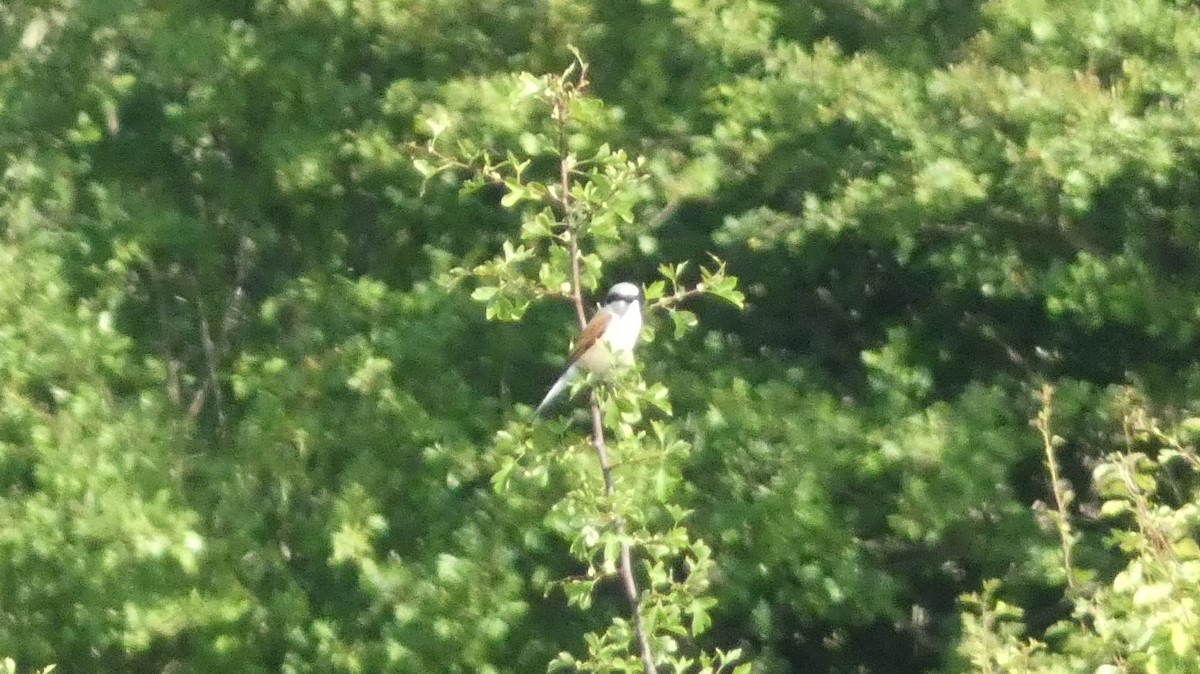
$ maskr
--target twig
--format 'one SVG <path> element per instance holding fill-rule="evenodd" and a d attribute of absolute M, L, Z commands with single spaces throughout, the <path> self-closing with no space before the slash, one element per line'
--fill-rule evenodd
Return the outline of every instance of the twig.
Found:
<path fill-rule="evenodd" d="M 169 314 L 163 296 L 166 292 L 166 283 L 150 255 L 145 255 L 145 267 L 150 278 L 152 285 L 150 292 L 153 297 L 156 310 L 162 331 L 161 340 L 161 351 L 167 367 L 167 379 L 166 383 L 168 399 L 176 408 L 182 404 L 182 387 L 180 375 L 180 361 L 175 357 L 172 344 Z"/>
<path fill-rule="evenodd" d="M 981 336 L 1002 348 L 1009 361 L 1029 375 L 1033 375 L 1033 369 L 1027 360 L 1014 345 L 1003 337 L 982 316 L 970 311 L 964 311 L 963 317 L 965 325 L 975 328 Z"/>
<path fill-rule="evenodd" d="M 200 319 L 201 337 L 209 379 L 207 384 L 212 391 L 219 427 L 223 427 L 225 419 L 223 405 L 223 397 L 220 387 L 218 365 L 221 355 L 213 339 L 203 302 L 198 299 L 197 304 Z"/>
<path fill-rule="evenodd" d="M 574 218 L 570 192 L 571 158 L 568 151 L 566 134 L 572 94 L 581 91 L 587 84 L 586 65 L 577 60 L 580 69 L 577 81 L 569 91 L 564 81 L 554 102 L 554 118 L 558 128 L 560 188 L 562 193 L 559 198 L 564 214 L 564 224 L 568 234 L 571 262 L 572 300 L 581 329 L 586 325 L 586 315 L 582 295 L 577 223 Z M 631 548 L 627 539 L 625 523 L 619 513 L 614 512 L 614 525 L 620 538 L 620 559 L 619 574 L 632 615 L 632 624 L 646 674 L 657 674 L 653 653 L 641 616 L 641 599 L 633 569 Z M 592 441 L 601 469 L 606 495 L 611 505 L 615 499 L 615 486 L 612 474 L 612 467 L 605 438 L 602 412 L 597 395 L 594 390 L 591 396 Z"/>
<path fill-rule="evenodd" d="M 633 569 L 631 547 L 627 541 L 625 524 L 623 518 L 614 512 L 614 524 L 621 539 L 619 551 L 620 561 L 619 573 L 624 591 L 632 612 L 632 621 L 640 652 L 643 665 L 647 674 L 657 674 L 651 646 L 643 624 L 640 608 L 640 595 Z M 615 496 L 615 486 L 612 476 L 612 466 L 609 456 L 603 430 L 602 414 L 597 396 L 594 391 L 591 400 L 591 408 L 593 431 L 592 441 L 598 457 L 603 477 L 606 495 L 611 501 Z"/>
<path fill-rule="evenodd" d="M 653 231 L 660 226 L 676 212 L 684 200 L 680 197 L 675 197 L 662 209 L 653 217 L 647 226 L 647 230 Z"/>
<path fill-rule="evenodd" d="M 414 141 L 407 143 L 406 147 L 412 154 L 434 159 L 442 164 L 437 170 L 450 169 L 471 173 L 482 178 L 485 183 L 496 185 L 504 185 L 506 181 L 504 175 L 497 169 L 509 162 L 503 161 L 493 164 L 491 154 L 486 150 L 481 150 L 478 156 L 482 156 L 484 165 L 481 167 L 474 163 L 457 159 L 438 150 L 435 145 L 435 138 L 423 143 Z"/>
<path fill-rule="evenodd" d="M 698 285 L 690 289 L 683 291 L 677 291 L 671 295 L 662 297 L 649 305 L 648 310 L 664 308 L 678 304 L 687 299 L 704 294 L 705 290 L 703 283 Z"/>
<path fill-rule="evenodd" d="M 188 420 L 193 423 L 203 408 L 206 398 L 206 390 L 211 389 L 216 410 L 219 427 L 223 427 L 225 419 L 218 367 L 230 349 L 230 337 L 237 323 L 245 293 L 244 286 L 251 265 L 255 242 L 247 235 L 242 234 L 235 260 L 235 272 L 234 287 L 227 302 L 215 338 L 208 320 L 208 316 L 195 277 L 192 278 L 199 316 L 203 351 L 208 375 L 207 384 L 196 391 L 188 410 Z"/>
<path fill-rule="evenodd" d="M 554 116 L 558 129 L 558 145 L 560 161 L 560 201 L 564 215 L 565 226 L 569 236 L 569 250 L 571 263 L 572 297 L 578 323 L 581 329 L 586 326 L 587 321 L 582 298 L 580 260 L 580 252 L 578 244 L 578 231 L 571 202 L 570 187 L 570 174 L 573 168 L 567 144 L 567 122 L 570 116 L 570 105 L 571 93 L 565 90 L 566 84 L 564 81 L 554 101 Z M 579 89 L 586 85 L 586 69 L 582 68 L 579 77 Z"/>
<path fill-rule="evenodd" d="M 1057 462 L 1054 449 L 1054 438 L 1051 427 L 1052 404 L 1054 389 L 1049 383 L 1043 385 L 1039 396 L 1041 408 L 1034 423 L 1041 435 L 1056 504 L 1055 519 L 1060 540 L 1068 588 L 1072 591 L 1076 590 L 1073 570 L 1072 553 L 1073 546 L 1071 529 L 1069 524 L 1065 491 L 1059 475 Z"/>
<path fill-rule="evenodd" d="M 1133 503 L 1136 513 L 1136 521 L 1140 532 L 1149 542 L 1154 551 L 1161 556 L 1169 557 L 1171 562 L 1178 563 L 1179 559 L 1167 536 L 1155 520 L 1150 504 L 1143 491 L 1137 484 L 1135 477 L 1136 466 L 1132 465 L 1133 460 L 1128 453 L 1120 456 L 1115 463 L 1124 487 Z"/>
<path fill-rule="evenodd" d="M 1138 486 L 1134 474 L 1137 470 L 1134 455 L 1134 439 L 1135 431 L 1157 431 L 1157 424 L 1146 419 L 1146 410 L 1136 403 L 1134 390 L 1127 386 L 1122 393 L 1122 428 L 1125 446 L 1125 451 L 1119 454 L 1114 462 L 1127 493 L 1136 511 L 1136 521 L 1140 531 L 1157 553 L 1170 557 L 1172 561 L 1178 562 L 1178 558 L 1166 535 L 1157 524 L 1143 489 Z M 1159 437 L 1165 435 L 1158 431 Z"/>

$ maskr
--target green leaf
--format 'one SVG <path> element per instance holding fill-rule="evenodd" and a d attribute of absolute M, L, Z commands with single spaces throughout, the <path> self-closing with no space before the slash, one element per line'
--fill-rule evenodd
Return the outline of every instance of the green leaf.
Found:
<path fill-rule="evenodd" d="M 1133 594 L 1133 602 L 1138 605 L 1159 604 L 1172 595 L 1172 588 L 1170 584 L 1166 583 L 1152 583 L 1138 587 Z"/>
<path fill-rule="evenodd" d="M 661 298 L 665 295 L 666 286 L 665 282 L 661 280 L 657 280 L 645 287 L 644 292 L 645 302 L 651 303 Z"/>
<path fill-rule="evenodd" d="M 503 493 L 509 489 L 509 485 L 512 472 L 517 466 L 517 462 L 509 457 L 501 462 L 501 464 L 494 472 L 491 477 L 491 483 L 494 489 L 498 493 Z"/>
<path fill-rule="evenodd" d="M 1115 500 L 1105 500 L 1101 507 L 1100 512 L 1101 517 L 1116 517 L 1132 511 L 1130 503 L 1124 500 Z"/>
<path fill-rule="evenodd" d="M 472 299 L 479 302 L 486 302 L 492 299 L 496 295 L 499 290 L 499 287 L 493 286 L 480 286 L 473 291 L 471 295 Z"/>
<path fill-rule="evenodd" d="M 603 551 L 603 567 L 606 574 L 615 574 L 618 566 L 620 554 L 620 546 L 621 542 L 619 537 L 615 535 L 609 535 L 605 541 Z"/>
<path fill-rule="evenodd" d="M 744 303 L 745 299 L 744 294 L 737 289 L 737 278 L 725 276 L 721 276 L 713 279 L 706 288 L 706 292 L 729 302 L 733 304 L 740 309 L 744 308 Z"/>
<path fill-rule="evenodd" d="M 674 335 L 675 339 L 681 338 L 691 329 L 698 325 L 698 319 L 694 313 L 686 310 L 676 310 L 671 312 L 671 316 L 675 330 Z"/>
<path fill-rule="evenodd" d="M 511 208 L 525 198 L 526 192 L 524 186 L 519 183 L 513 182 L 505 182 L 507 190 L 501 199 L 501 206 L 505 208 Z"/>
<path fill-rule="evenodd" d="M 1196 635 L 1185 625 L 1180 622 L 1173 622 L 1170 627 L 1170 639 L 1173 652 L 1178 656 L 1195 655 L 1196 647 Z"/>
<path fill-rule="evenodd" d="M 428 161 L 422 158 L 415 158 L 412 163 L 413 166 L 417 172 L 425 178 L 429 178 L 436 173 L 435 167 Z"/>
<path fill-rule="evenodd" d="M 711 600 L 706 601 L 702 600 L 694 600 L 689 607 L 689 611 L 691 618 L 690 630 L 692 635 L 699 635 L 705 633 L 711 624 L 711 619 L 709 615 L 708 609 L 711 604 Z"/>
<path fill-rule="evenodd" d="M 648 390 L 646 394 L 649 401 L 656 407 L 668 415 L 672 413 L 670 398 L 668 389 L 662 383 L 654 383 Z"/>

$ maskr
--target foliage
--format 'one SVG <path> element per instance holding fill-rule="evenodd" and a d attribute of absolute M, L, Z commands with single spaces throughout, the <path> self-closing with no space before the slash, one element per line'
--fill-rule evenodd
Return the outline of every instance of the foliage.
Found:
<path fill-rule="evenodd" d="M 648 386 L 635 369 L 611 381 L 593 381 L 591 440 L 569 434 L 546 441 L 517 423 L 496 435 L 499 466 L 491 481 L 502 494 L 524 481 L 531 494 L 554 483 L 561 493 L 550 509 L 546 524 L 568 540 L 570 552 L 587 571 L 559 582 L 570 604 L 589 609 L 605 584 L 620 584 L 628 602 L 627 614 L 613 618 L 605 630 L 585 635 L 586 658 L 564 651 L 550 664 L 550 670 L 613 672 L 724 672 L 740 652 L 680 653 L 680 640 L 692 641 L 708 630 L 713 599 L 706 596 L 713 565 L 709 546 L 691 537 L 685 521 L 689 513 L 679 504 L 679 467 L 693 449 L 668 422 L 647 417 L 645 410 L 671 415 L 669 392 L 660 382 Z M 496 89 L 522 119 L 528 108 L 541 108 L 553 125 L 545 131 L 522 133 L 520 154 L 479 144 L 456 127 L 447 141 L 439 140 L 452 125 L 444 108 L 432 109 L 422 121 L 432 135 L 415 164 L 429 180 L 446 170 L 466 169 L 475 188 L 491 182 L 504 187 L 501 206 L 523 209 L 519 244 L 504 240 L 500 255 L 470 270 L 452 269 L 450 281 L 470 279 L 478 283 L 471 297 L 485 303 L 488 319 L 519 320 L 536 297 L 560 297 L 572 300 L 581 328 L 586 321 L 581 293 L 595 291 L 603 271 L 605 255 L 634 233 L 642 163 L 604 144 L 597 148 L 581 147 L 601 112 L 587 95 L 587 64 L 578 59 L 561 75 L 537 77 L 525 74 Z M 686 263 L 660 267 L 664 280 L 653 283 L 644 293 L 647 310 L 662 308 L 672 318 L 677 339 L 697 323 L 695 316 L 676 306 L 687 297 L 705 293 L 742 305 L 743 297 L 721 263 L 715 270 L 701 269 L 701 279 L 692 290 L 679 285 Z M 538 181 L 529 167 L 546 158 L 552 159 L 549 179 Z M 461 157 L 446 155 L 440 147 L 453 143 Z"/>
<path fill-rule="evenodd" d="M 4 658 L 0 663 L 0 670 L 5 674 L 17 674 L 18 669 L 16 663 L 10 658 Z M 55 669 L 55 665 L 48 665 L 38 670 L 37 669 L 37 674 L 49 674 Z"/>
<path fill-rule="evenodd" d="M 964 638 L 958 650 L 976 672 L 1067 672 L 1072 671 L 1165 673 L 1194 671 L 1200 654 L 1196 628 L 1199 624 L 1197 581 L 1200 577 L 1200 552 L 1195 535 L 1200 499 L 1197 489 L 1200 461 L 1189 441 L 1198 422 L 1193 418 L 1184 419 L 1171 432 L 1128 395 L 1124 396 L 1123 447 L 1095 467 L 1092 477 L 1103 500 L 1098 513 L 1104 524 L 1105 541 L 1121 553 L 1117 572 L 1072 564 L 1068 544 L 1062 561 L 1068 578 L 1089 579 L 1072 583 L 1071 615 L 1049 627 L 1042 638 L 1025 638 L 1021 624 L 1022 610 L 995 597 L 1003 587 L 999 582 L 987 582 L 983 593 L 966 598 L 972 610 L 964 616 Z M 1063 502 L 1055 513 L 1067 522 L 1067 502 Z"/>
<path fill-rule="evenodd" d="M 182 2 L 43 0 L 0 4 L 0 651 L 24 667 L 105 672 L 534 672 L 564 652 L 581 661 L 629 612 L 617 587 L 587 590 L 589 563 L 603 576 L 613 529 L 594 526 L 615 502 L 633 540 L 664 540 L 663 567 L 680 580 L 691 557 L 697 604 L 664 602 L 657 615 L 686 625 L 672 658 L 739 649 L 756 672 L 1194 670 L 1189 540 L 1195 540 L 1193 444 L 1199 331 L 1200 14 L 1179 0 L 679 0 Z M 644 472 L 618 463 L 618 500 L 598 498 L 595 458 L 565 420 L 529 425 L 523 411 L 557 375 L 577 320 L 562 296 L 572 277 L 555 193 L 562 156 L 572 157 L 583 249 L 580 294 L 629 278 L 667 302 L 704 282 L 711 294 L 650 316 L 636 374 L 611 396 L 630 420 L 608 419 L 613 452 L 646 457 Z M 569 44 L 589 63 L 589 94 L 571 103 L 571 131 L 560 138 L 546 86 L 574 60 Z M 1054 388 L 1052 414 L 1039 416 L 1041 387 Z"/>

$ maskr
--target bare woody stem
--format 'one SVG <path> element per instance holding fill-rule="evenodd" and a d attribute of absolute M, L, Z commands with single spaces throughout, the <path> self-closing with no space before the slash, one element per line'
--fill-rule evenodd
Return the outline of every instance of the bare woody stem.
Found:
<path fill-rule="evenodd" d="M 582 296 L 580 262 L 580 252 L 578 244 L 578 233 L 571 201 L 569 176 L 574 167 L 567 147 L 566 124 L 569 118 L 570 94 L 561 90 L 555 103 L 555 118 L 558 124 L 558 145 L 560 161 L 560 200 L 564 213 L 564 221 L 569 237 L 569 251 L 571 263 L 571 274 L 572 300 L 580 329 L 585 328 L 587 321 Z M 586 70 L 580 75 L 581 83 L 585 81 Z M 563 81 L 562 86 L 567 86 Z"/>
<path fill-rule="evenodd" d="M 578 232 L 570 190 L 570 174 L 574 167 L 567 145 L 567 128 L 570 115 L 570 103 L 575 94 L 583 90 L 587 83 L 586 66 L 580 62 L 577 82 L 568 83 L 565 76 L 560 83 L 554 103 L 554 117 L 558 130 L 560 189 L 560 204 L 563 210 L 571 263 L 571 298 L 581 330 L 586 324 L 586 316 L 582 293 L 580 251 L 578 243 Z M 627 539 L 625 523 L 619 513 L 613 512 L 614 525 L 620 538 L 620 555 L 619 574 L 624 592 L 630 607 L 632 624 L 646 674 L 657 674 L 653 653 L 641 614 L 641 598 L 633 568 L 631 547 Z M 597 455 L 602 474 L 606 496 L 611 504 L 615 501 L 616 490 L 612 474 L 612 466 L 605 439 L 602 410 L 597 395 L 593 392 L 590 403 L 592 422 L 592 443 Z"/>
<path fill-rule="evenodd" d="M 706 292 L 702 284 L 694 288 L 677 291 L 671 295 L 662 297 L 648 307 L 651 310 L 675 306 L 690 298 L 702 295 Z"/>
<path fill-rule="evenodd" d="M 621 538 L 619 554 L 620 558 L 619 573 L 625 595 L 630 605 L 635 636 L 638 642 L 642 662 L 647 674 L 657 674 L 650 643 L 644 628 L 640 610 L 640 595 L 633 570 L 631 547 L 626 539 L 626 531 L 623 519 L 618 514 L 614 513 L 615 526 Z M 593 429 L 592 441 L 597 454 L 603 477 L 606 494 L 611 501 L 615 495 L 611 464 L 604 436 L 602 414 L 597 396 L 593 393 L 591 400 L 591 409 Z"/>

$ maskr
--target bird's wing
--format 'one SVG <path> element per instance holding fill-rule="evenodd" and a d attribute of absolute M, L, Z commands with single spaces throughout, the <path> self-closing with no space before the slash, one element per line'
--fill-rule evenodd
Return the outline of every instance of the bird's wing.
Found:
<path fill-rule="evenodd" d="M 594 346 L 604 333 L 613 317 L 612 313 L 602 310 L 593 317 L 584 328 L 579 339 L 573 348 L 569 356 L 568 362 L 573 364 L 585 353 Z"/>

